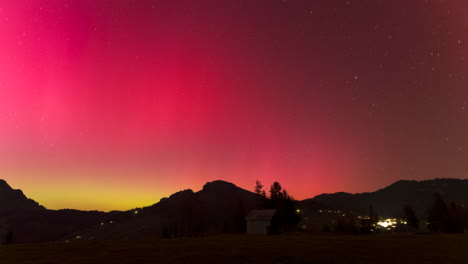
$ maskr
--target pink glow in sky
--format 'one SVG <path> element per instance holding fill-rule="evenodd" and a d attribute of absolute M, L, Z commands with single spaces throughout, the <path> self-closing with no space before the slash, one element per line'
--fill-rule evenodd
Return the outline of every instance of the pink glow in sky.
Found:
<path fill-rule="evenodd" d="M 460 59 L 468 51 L 465 47 L 467 21 L 462 19 L 466 14 L 454 4 L 438 3 L 453 11 L 449 16 L 438 6 L 420 1 L 406 5 L 406 9 L 419 11 L 411 14 L 400 12 L 402 5 L 367 1 L 350 5 L 343 1 L 321 4 L 304 1 L 178 1 L 4 0 L 0 5 L 0 176 L 48 208 L 66 208 L 112 210 L 149 205 L 174 192 L 187 188 L 200 189 L 206 181 L 222 179 L 251 190 L 257 178 L 267 185 L 278 179 L 297 199 L 309 198 L 322 192 L 347 191 L 372 191 L 400 179 L 419 179 L 448 176 L 466 177 L 467 118 L 461 110 L 468 94 L 463 90 L 467 66 Z M 349 13 L 361 18 L 350 23 Z M 413 21 L 412 27 L 405 27 L 409 16 Z"/>

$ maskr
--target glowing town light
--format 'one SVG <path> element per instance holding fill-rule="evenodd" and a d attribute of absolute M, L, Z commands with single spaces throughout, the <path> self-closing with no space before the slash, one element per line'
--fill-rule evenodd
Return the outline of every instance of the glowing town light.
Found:
<path fill-rule="evenodd" d="M 396 226 L 398 222 L 397 223 L 397 219 L 386 219 L 384 220 L 379 221 L 378 220 L 377 225 L 387 229 L 391 227 L 395 227 Z"/>

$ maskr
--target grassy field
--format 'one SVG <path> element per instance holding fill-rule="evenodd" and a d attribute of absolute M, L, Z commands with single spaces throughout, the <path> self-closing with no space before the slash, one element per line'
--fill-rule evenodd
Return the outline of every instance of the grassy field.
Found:
<path fill-rule="evenodd" d="M 80 263 L 219 263 L 395 263 L 468 263 L 468 235 L 402 235 L 322 236 L 302 234 L 289 234 L 277 236 L 263 236 L 229 235 L 199 238 L 134 241 L 83 242 L 0 246 L 0 264 L 13 263 L 67 264 Z"/>

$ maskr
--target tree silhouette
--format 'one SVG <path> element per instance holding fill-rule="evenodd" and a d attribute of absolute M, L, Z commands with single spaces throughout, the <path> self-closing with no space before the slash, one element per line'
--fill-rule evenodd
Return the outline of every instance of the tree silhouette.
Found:
<path fill-rule="evenodd" d="M 363 233 L 367 233 L 367 234 L 375 232 L 375 226 L 378 221 L 378 216 L 374 209 L 373 205 L 371 204 L 368 209 L 368 217 L 361 218 L 359 221 L 360 223 L 360 232 Z"/>
<path fill-rule="evenodd" d="M 170 238 L 170 233 L 168 228 L 166 227 L 165 226 L 162 230 L 162 232 L 161 237 L 166 239 Z"/>
<path fill-rule="evenodd" d="M 369 206 L 368 215 L 369 219 L 371 219 L 373 221 L 377 220 L 377 218 L 378 218 L 376 213 L 375 212 L 373 205 L 371 205 Z"/>
<path fill-rule="evenodd" d="M 410 230 L 417 230 L 419 227 L 419 221 L 414 211 L 413 207 L 409 204 L 404 204 L 403 207 L 403 219 L 407 222 L 407 226 L 408 226 Z"/>
<path fill-rule="evenodd" d="M 440 193 L 435 193 L 433 197 L 433 201 L 431 206 L 428 211 L 428 217 L 427 219 L 429 223 L 428 228 L 430 231 L 437 232 L 448 232 L 449 230 L 450 222 L 448 208 Z"/>
<path fill-rule="evenodd" d="M 464 231 L 466 221 L 465 220 L 465 213 L 462 207 L 458 206 L 457 205 L 456 203 L 452 202 L 448 210 L 449 210 L 449 228 L 448 232 L 453 233 L 463 233 Z"/>
<path fill-rule="evenodd" d="M 12 244 L 13 242 L 13 232 L 9 231 L 11 232 L 8 232 L 5 239 L 4 244 Z"/>
<path fill-rule="evenodd" d="M 274 201 L 275 200 L 279 200 L 283 198 L 283 196 L 282 187 L 280 183 L 275 181 L 271 186 L 270 189 L 270 199 Z"/>
<path fill-rule="evenodd" d="M 266 197 L 266 194 L 264 190 L 263 189 L 264 185 L 258 180 L 257 179 L 255 189 L 255 193 L 261 196 Z"/>
<path fill-rule="evenodd" d="M 300 220 L 300 217 L 297 211 L 297 204 L 293 197 L 283 188 L 279 182 L 274 182 L 270 188 L 270 197 L 269 204 L 268 208 L 277 210 L 275 221 L 272 225 L 272 232 L 291 231 L 295 229 Z"/>

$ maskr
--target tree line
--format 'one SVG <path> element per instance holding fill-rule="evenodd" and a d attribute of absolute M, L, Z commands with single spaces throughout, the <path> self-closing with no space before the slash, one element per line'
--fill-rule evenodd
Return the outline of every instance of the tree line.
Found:
<path fill-rule="evenodd" d="M 433 196 L 431 205 L 427 210 L 425 223 L 418 218 L 411 205 L 407 204 L 403 205 L 403 218 L 407 224 L 407 228 L 412 231 L 419 230 L 423 222 L 428 231 L 442 233 L 463 233 L 468 226 L 468 208 L 464 208 L 464 204 L 458 204 L 454 202 L 447 204 L 440 193 L 436 192 Z"/>
<path fill-rule="evenodd" d="M 271 229 L 271 233 L 277 233 L 296 230 L 298 224 L 300 220 L 300 216 L 297 211 L 297 202 L 280 183 L 276 181 L 271 185 L 267 195 L 266 191 L 264 190 L 264 186 L 261 182 L 257 180 L 254 191 L 258 196 L 260 200 L 260 204 L 259 209 L 272 209 L 277 211 L 272 221 Z"/>
<path fill-rule="evenodd" d="M 468 227 L 468 209 L 464 207 L 464 204 L 459 204 L 452 202 L 448 205 L 444 200 L 440 193 L 435 193 L 434 195 L 432 204 L 428 211 L 428 215 L 427 219 L 428 225 L 428 230 L 435 232 L 448 233 L 460 233 L 464 232 L 464 229 Z"/>
<path fill-rule="evenodd" d="M 432 203 L 426 211 L 426 217 L 421 219 L 417 215 L 411 204 L 407 203 L 403 204 L 400 215 L 401 219 L 404 223 L 399 222 L 393 230 L 394 232 L 411 232 L 426 231 L 440 233 L 463 233 L 468 227 L 468 209 L 463 204 L 452 202 L 448 205 L 440 193 L 435 193 L 432 199 Z M 359 234 L 360 233 L 373 233 L 377 232 L 377 223 L 381 218 L 370 205 L 367 217 L 359 219 L 350 212 L 337 217 L 332 227 L 325 225 L 322 231 L 326 232 Z"/>

